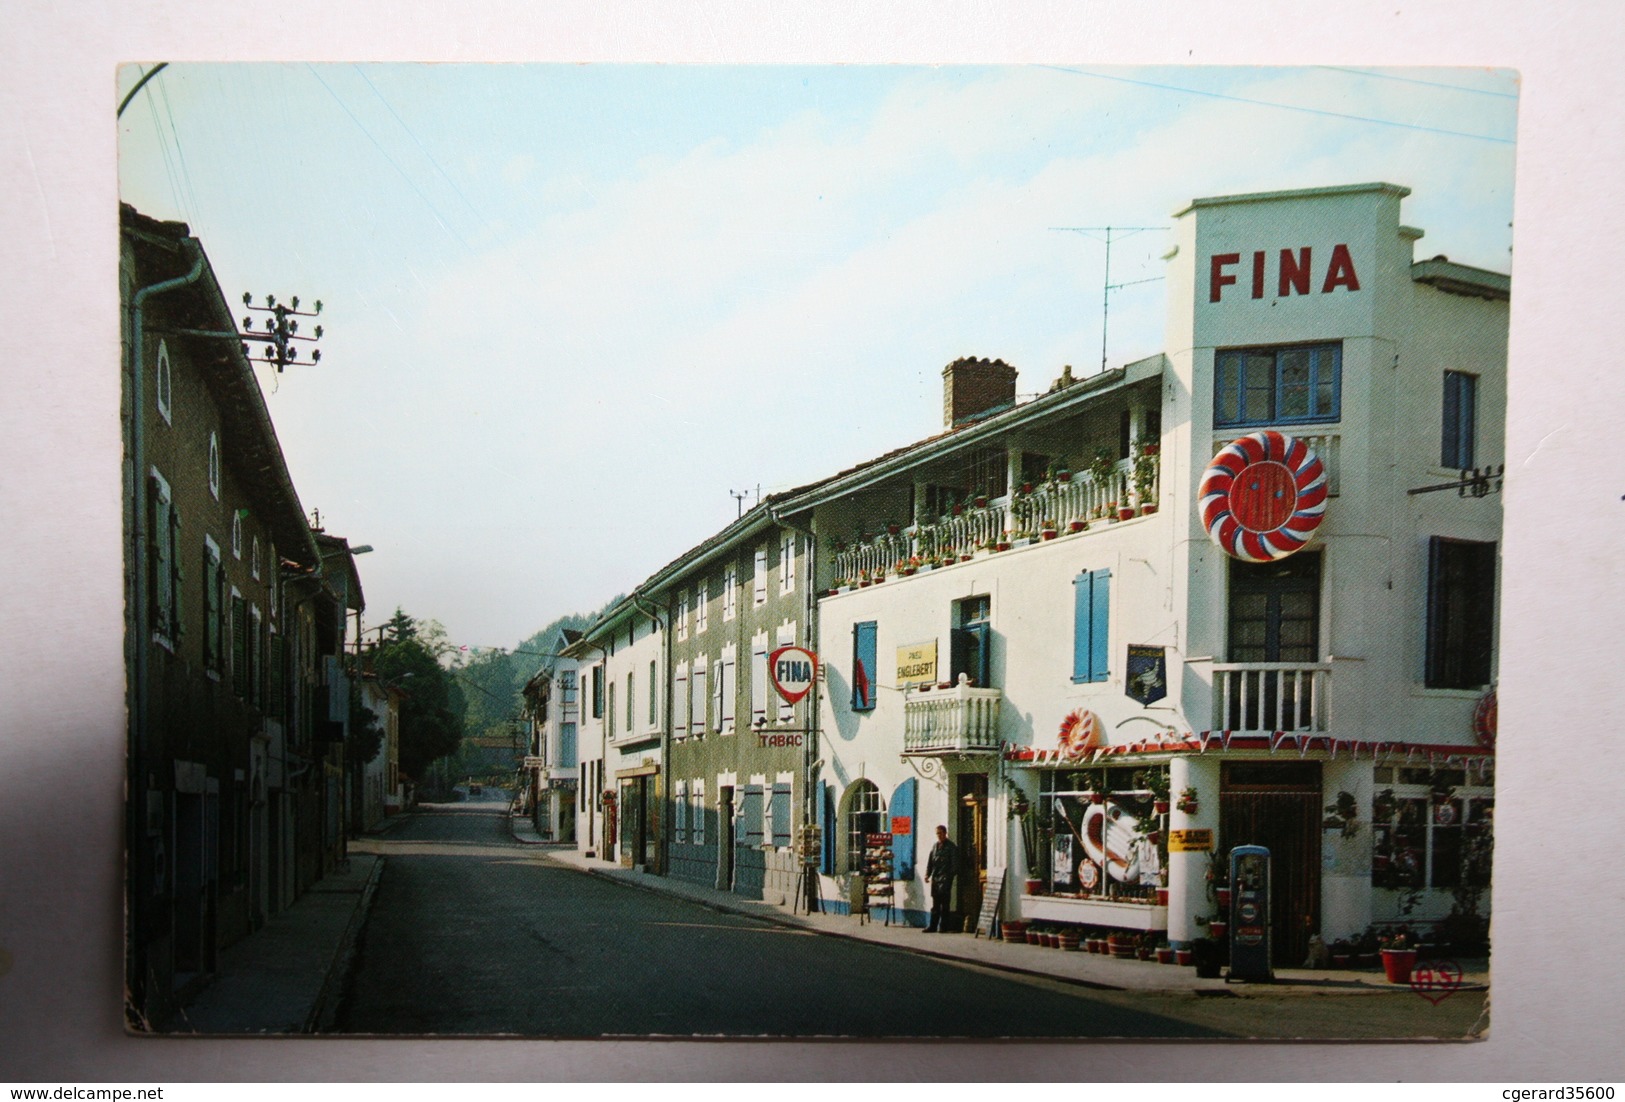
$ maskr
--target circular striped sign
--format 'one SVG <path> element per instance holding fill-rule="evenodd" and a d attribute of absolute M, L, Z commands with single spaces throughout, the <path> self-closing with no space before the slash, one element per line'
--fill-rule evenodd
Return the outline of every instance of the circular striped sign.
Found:
<path fill-rule="evenodd" d="M 1098 716 L 1092 711 L 1079 709 L 1069 713 L 1063 720 L 1058 731 L 1057 745 L 1060 752 L 1067 757 L 1077 757 L 1092 749 L 1097 749 L 1104 745 L 1102 734 L 1102 725 Z"/>
<path fill-rule="evenodd" d="M 1212 540 L 1229 555 L 1252 563 L 1281 559 L 1304 547 L 1324 518 L 1328 488 L 1324 464 L 1304 442 L 1273 430 L 1264 430 L 1236 439 L 1217 454 L 1204 471 L 1198 487 L 1198 506 L 1203 524 Z"/>

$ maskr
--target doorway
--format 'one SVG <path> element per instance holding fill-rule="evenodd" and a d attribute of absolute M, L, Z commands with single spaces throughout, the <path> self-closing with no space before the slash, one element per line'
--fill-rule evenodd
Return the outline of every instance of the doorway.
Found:
<path fill-rule="evenodd" d="M 1284 560 L 1265 563 L 1230 562 L 1229 584 L 1228 660 L 1233 663 L 1280 663 L 1310 665 L 1318 660 L 1320 630 L 1319 615 L 1321 576 L 1320 552 L 1301 552 Z M 1316 709 L 1310 696 L 1313 681 L 1281 678 L 1263 672 L 1249 671 L 1240 675 L 1246 682 L 1243 691 L 1230 694 L 1226 726 L 1234 730 L 1293 730 L 1310 726 Z"/>
<path fill-rule="evenodd" d="M 732 892 L 734 876 L 734 786 L 720 786 L 718 793 L 718 818 L 717 827 L 718 849 L 718 870 L 716 886 L 719 890 Z"/>
<path fill-rule="evenodd" d="M 1319 930 L 1321 813 L 1323 801 L 1320 762 L 1225 762 L 1221 770 L 1220 829 L 1221 859 L 1228 863 L 1228 851 L 1236 845 L 1262 845 L 1270 850 L 1272 871 L 1271 923 L 1273 944 L 1272 963 L 1283 967 L 1299 967 L 1308 956 L 1308 938 Z"/>
<path fill-rule="evenodd" d="M 961 858 L 957 912 L 967 924 L 973 922 L 981 907 L 987 881 L 987 815 L 988 775 L 984 773 L 967 773 L 958 775 L 955 782 L 957 815 L 956 836 Z"/>

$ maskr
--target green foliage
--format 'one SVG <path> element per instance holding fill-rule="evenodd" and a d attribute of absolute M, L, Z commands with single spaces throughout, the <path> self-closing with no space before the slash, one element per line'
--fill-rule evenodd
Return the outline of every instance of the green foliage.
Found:
<path fill-rule="evenodd" d="M 365 764 L 376 756 L 386 734 L 375 713 L 365 704 L 362 683 L 358 680 L 351 680 L 349 732 L 345 747 L 347 760 L 355 764 Z"/>
<path fill-rule="evenodd" d="M 400 692 L 400 767 L 407 775 L 422 779 L 429 764 L 456 751 L 462 738 L 461 697 L 451 675 L 422 636 L 421 624 L 408 618 L 398 611 L 392 629 L 399 620 L 402 630 L 372 653 L 373 668 L 380 682 Z"/>

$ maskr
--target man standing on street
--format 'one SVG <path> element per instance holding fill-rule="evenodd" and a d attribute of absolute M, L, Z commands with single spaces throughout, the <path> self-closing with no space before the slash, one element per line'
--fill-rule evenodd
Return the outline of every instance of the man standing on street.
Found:
<path fill-rule="evenodd" d="M 946 932 L 946 923 L 954 880 L 958 871 L 959 853 L 954 843 L 949 840 L 946 826 L 940 825 L 936 829 L 936 843 L 930 853 L 927 864 L 926 877 L 930 885 L 932 905 L 929 924 L 923 932 Z"/>

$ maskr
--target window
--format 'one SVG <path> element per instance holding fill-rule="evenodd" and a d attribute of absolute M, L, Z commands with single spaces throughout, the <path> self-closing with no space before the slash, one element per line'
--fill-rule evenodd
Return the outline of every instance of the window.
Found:
<path fill-rule="evenodd" d="M 272 718 L 282 718 L 285 713 L 285 680 L 284 673 L 287 649 L 284 637 L 273 631 L 269 635 L 266 675 L 267 684 L 264 708 L 266 714 Z"/>
<path fill-rule="evenodd" d="M 764 844 L 765 806 L 763 786 L 760 782 L 744 785 L 740 790 L 740 820 L 737 839 L 739 845 L 748 848 L 760 847 Z"/>
<path fill-rule="evenodd" d="M 232 515 L 232 550 L 234 558 L 240 561 L 242 557 L 243 536 L 242 521 L 245 510 L 235 510 Z"/>
<path fill-rule="evenodd" d="M 961 674 L 967 675 L 974 687 L 990 687 L 990 658 L 991 644 L 990 621 L 990 596 L 983 595 L 955 601 L 954 612 L 955 625 L 950 634 L 950 678 L 956 685 Z"/>
<path fill-rule="evenodd" d="M 208 442 L 207 473 L 208 486 L 213 497 L 218 501 L 220 496 L 220 450 L 217 433 L 211 431 Z"/>
<path fill-rule="evenodd" d="M 705 807 L 705 783 L 703 779 L 696 779 L 690 788 L 692 844 L 701 845 L 705 843 L 706 830 Z"/>
<path fill-rule="evenodd" d="M 785 646 L 794 645 L 796 641 L 797 625 L 792 622 L 781 625 L 777 632 L 777 646 Z M 781 722 L 787 722 L 794 718 L 794 705 L 780 695 L 779 700 L 778 717 Z"/>
<path fill-rule="evenodd" d="M 688 814 L 689 808 L 687 786 L 685 781 L 677 781 L 674 786 L 673 796 L 674 804 L 673 829 L 673 840 L 678 844 L 688 843 Z"/>
<path fill-rule="evenodd" d="M 257 535 L 252 538 L 250 560 L 252 577 L 256 580 L 260 580 L 260 547 Z"/>
<path fill-rule="evenodd" d="M 274 620 L 277 616 L 278 612 L 280 581 L 280 562 L 273 542 L 269 547 L 267 568 L 269 572 L 269 583 L 267 587 L 269 616 Z"/>
<path fill-rule="evenodd" d="M 736 592 L 738 583 L 737 578 L 737 568 L 731 564 L 724 570 L 722 596 L 722 614 L 724 622 L 733 620 L 735 615 Z"/>
<path fill-rule="evenodd" d="M 687 639 L 688 634 L 689 600 L 687 590 L 679 591 L 677 599 L 677 609 L 675 617 L 675 638 L 680 641 Z"/>
<path fill-rule="evenodd" d="M 599 719 L 603 718 L 604 670 L 602 664 L 592 666 L 591 675 L 591 714 L 593 718 Z"/>
<path fill-rule="evenodd" d="M 718 664 L 718 669 L 715 678 L 718 696 L 717 723 L 723 733 L 730 734 L 734 731 L 737 693 L 737 650 L 735 644 L 730 644 L 723 648 Z"/>
<path fill-rule="evenodd" d="M 696 620 L 695 629 L 696 633 L 702 633 L 706 631 L 708 619 L 708 602 L 709 598 L 708 583 L 702 581 L 697 587 L 695 601 L 695 616 Z"/>
<path fill-rule="evenodd" d="M 247 698 L 249 703 L 256 706 L 261 704 L 264 696 L 263 625 L 260 610 L 257 605 L 250 605 L 245 654 L 247 670 Z"/>
<path fill-rule="evenodd" d="M 875 708 L 875 688 L 877 621 L 854 623 L 853 629 L 852 711 L 869 711 Z"/>
<path fill-rule="evenodd" d="M 171 365 L 166 343 L 160 339 L 158 347 L 157 362 L 155 372 L 156 410 L 167 424 L 172 422 L 172 396 Z"/>
<path fill-rule="evenodd" d="M 752 725 L 763 724 L 767 720 L 768 698 L 768 653 L 767 636 L 764 631 L 754 636 L 752 642 L 751 686 L 752 706 Z"/>
<path fill-rule="evenodd" d="M 1444 467 L 1457 470 L 1473 468 L 1475 459 L 1476 399 L 1477 376 L 1455 371 L 1445 371 L 1444 376 L 1442 440 L 1440 464 Z"/>
<path fill-rule="evenodd" d="M 671 731 L 673 738 L 685 738 L 689 732 L 688 721 L 690 705 L 688 682 L 689 678 L 689 665 L 685 662 L 677 665 L 674 670 L 673 679 L 674 688 L 673 703 L 674 713 L 671 718 Z"/>
<path fill-rule="evenodd" d="M 572 722 L 562 722 L 560 728 L 560 733 L 558 745 L 558 758 L 557 765 L 561 768 L 574 768 L 578 763 L 577 738 L 577 725 Z"/>
<path fill-rule="evenodd" d="M 650 660 L 648 682 L 649 687 L 648 708 L 648 724 L 651 729 L 658 725 L 658 688 L 657 665 L 655 660 Z"/>
<path fill-rule="evenodd" d="M 150 629 L 154 638 L 168 645 L 178 644 L 183 631 L 182 608 L 182 585 L 184 574 L 180 564 L 180 516 L 172 501 L 169 484 L 154 470 L 150 475 L 148 489 L 148 555 Z"/>
<path fill-rule="evenodd" d="M 1081 573 L 1074 578 L 1074 655 L 1072 677 L 1074 683 L 1103 682 L 1109 680 L 1109 633 L 1110 569 Z"/>
<path fill-rule="evenodd" d="M 761 606 L 767 600 L 767 552 L 763 550 L 757 550 L 754 555 L 754 568 L 753 589 L 754 605 Z"/>
<path fill-rule="evenodd" d="M 1429 565 L 1425 683 L 1428 688 L 1474 689 L 1488 684 L 1491 679 L 1493 640 L 1495 625 L 1496 543 L 1431 537 L 1429 545 Z"/>
<path fill-rule="evenodd" d="M 248 630 L 246 602 L 234 588 L 230 598 L 232 645 L 232 678 L 233 690 L 239 697 L 246 697 L 248 690 Z"/>
<path fill-rule="evenodd" d="M 795 587 L 796 557 L 795 534 L 788 532 L 783 534 L 780 550 L 780 595 L 793 592 Z"/>
<path fill-rule="evenodd" d="M 702 657 L 695 660 L 689 687 L 690 691 L 690 732 L 695 735 L 703 735 L 707 729 L 707 687 L 708 661 Z"/>
<path fill-rule="evenodd" d="M 1251 426 L 1301 422 L 1335 421 L 1339 419 L 1341 344 L 1327 344 L 1270 349 L 1227 350 L 1218 352 L 1215 359 L 1215 404 L 1214 421 L 1216 426 Z"/>
<path fill-rule="evenodd" d="M 791 843 L 791 811 L 792 783 L 789 777 L 781 774 L 772 787 L 767 824 L 770 834 L 771 844 L 776 847 L 788 847 Z"/>
<path fill-rule="evenodd" d="M 626 711 L 626 730 L 629 734 L 635 730 L 635 713 L 636 701 L 634 689 L 634 671 L 628 671 L 626 682 L 625 707 Z"/>
<path fill-rule="evenodd" d="M 1391 768 L 1379 766 L 1372 806 L 1373 838 L 1372 886 L 1403 890 L 1427 888 L 1451 889 L 1488 887 L 1491 875 L 1494 801 L 1486 782 L 1475 779 L 1468 788 L 1468 775 L 1461 769 Z"/>
<path fill-rule="evenodd" d="M 225 596 L 224 586 L 225 578 L 219 548 L 211 538 L 205 537 L 202 575 L 204 595 L 204 668 L 218 675 L 224 668 Z"/>

